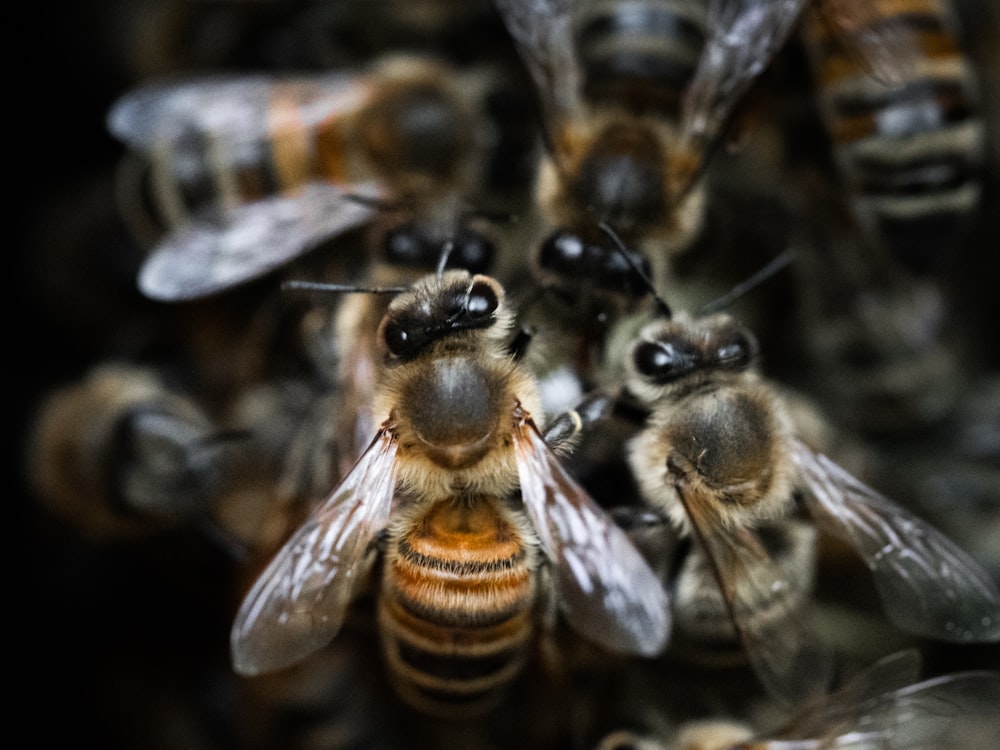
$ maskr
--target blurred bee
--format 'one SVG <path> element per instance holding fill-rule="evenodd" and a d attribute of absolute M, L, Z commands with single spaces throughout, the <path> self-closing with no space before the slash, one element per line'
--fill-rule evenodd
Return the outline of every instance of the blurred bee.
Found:
<path fill-rule="evenodd" d="M 232 479 L 227 472 L 234 434 L 224 432 L 188 395 L 166 383 L 161 373 L 144 366 L 112 362 L 94 367 L 81 382 L 55 390 L 42 401 L 33 422 L 27 453 L 29 479 L 40 500 L 49 506 L 54 514 L 71 522 L 86 533 L 100 537 L 127 535 L 164 527 L 207 513 L 214 499 Z"/>
<path fill-rule="evenodd" d="M 607 735 L 597 745 L 598 750 L 817 750 L 824 748 L 931 748 L 945 746 L 987 750 L 1000 741 L 1000 728 L 994 707 L 1000 698 L 1000 672 L 966 670 L 919 681 L 919 656 L 916 651 L 903 651 L 886 657 L 853 675 L 836 690 L 801 708 L 777 731 L 756 732 L 747 724 L 736 720 L 712 719 L 685 722 L 672 736 L 662 738 L 624 730 Z"/>
<path fill-rule="evenodd" d="M 849 207 L 866 242 L 919 273 L 940 268 L 942 259 L 953 253 L 978 208 L 981 191 L 981 172 L 985 146 L 984 123 L 977 108 L 977 84 L 972 64 L 965 53 L 948 0 L 911 0 L 907 2 L 840 0 L 816 0 L 815 12 L 808 14 L 804 36 L 814 72 L 821 116 L 832 143 L 835 159 L 848 192 Z"/>
<path fill-rule="evenodd" d="M 792 28 L 779 3 L 705 3 L 689 0 L 638 0 L 634 2 L 497 0 L 497 5 L 539 94 L 546 150 L 536 177 L 536 202 L 547 233 L 535 246 L 532 261 L 538 305 L 521 304 L 528 327 L 537 328 L 543 341 L 531 354 L 540 372 L 566 363 L 582 382 L 584 392 L 603 379 L 595 369 L 609 327 L 619 316 L 633 312 L 647 295 L 635 265 L 665 285 L 671 285 L 670 264 L 701 235 L 707 196 L 702 176 L 711 156 L 726 136 L 735 111 L 760 71 L 757 59 L 768 59 Z M 628 262 L 598 229 L 605 222 L 624 238 L 632 262 Z M 741 32 L 760 13 L 774 24 L 758 23 L 751 39 Z M 746 41 L 740 46 L 729 42 L 735 35 Z"/>
<path fill-rule="evenodd" d="M 151 196 L 169 231 L 156 245 L 140 270 L 139 284 L 146 296 L 163 300 L 186 300 L 212 294 L 273 271 L 325 241 L 369 224 L 380 210 L 401 211 L 384 231 L 395 236 L 382 241 L 421 243 L 430 235 L 453 237 L 459 233 L 466 201 L 475 200 L 496 128 L 483 108 L 494 77 L 487 71 L 459 71 L 429 58 L 390 55 L 368 69 L 305 77 L 227 76 L 149 84 L 125 95 L 113 107 L 107 120 L 110 131 L 149 160 Z"/>
<path fill-rule="evenodd" d="M 340 483 L 291 537 L 249 591 L 237 615 L 231 634 L 232 661 L 238 673 L 250 675 L 289 667 L 329 643 L 340 628 L 352 596 L 377 558 L 379 562 L 377 605 L 379 632 L 389 675 L 402 698 L 428 713 L 465 716 L 494 704 L 525 661 L 550 574 L 561 610 L 575 630 L 613 651 L 655 654 L 664 647 L 669 631 L 669 608 L 664 590 L 625 536 L 562 467 L 532 420 L 540 407 L 534 381 L 507 352 L 513 317 L 505 305 L 503 288 L 492 278 L 457 270 L 426 277 L 391 302 L 378 330 L 381 373 L 373 412 L 381 422 L 370 445 Z"/>
<path fill-rule="evenodd" d="M 960 353 L 962 331 L 956 329 L 943 273 L 956 254 L 980 205 L 985 139 L 973 68 L 964 51 L 947 0 L 863 3 L 825 0 L 814 4 L 802 34 L 812 67 L 820 115 L 830 141 L 837 174 L 821 176 L 822 184 L 805 191 L 803 211 L 815 228 L 813 246 L 800 281 L 807 327 L 802 336 L 816 359 L 816 388 L 838 408 L 838 419 L 870 435 L 904 437 L 940 424 L 954 407 L 969 373 Z"/>
<path fill-rule="evenodd" d="M 795 596 L 784 600 L 784 592 L 801 590 L 801 584 L 774 562 L 767 527 L 789 520 L 800 497 L 819 529 L 847 542 L 869 567 L 885 611 L 892 622 L 908 632 L 932 638 L 965 643 L 1000 640 L 1000 596 L 996 584 L 980 566 L 941 533 L 865 485 L 800 439 L 788 402 L 757 372 L 758 345 L 753 335 L 729 315 L 718 313 L 695 319 L 683 314 L 674 317 L 661 299 L 662 317 L 646 324 L 626 356 L 627 394 L 645 404 L 650 413 L 644 428 L 629 444 L 629 460 L 644 499 L 693 542 L 691 553 L 704 556 L 750 664 L 770 694 L 796 701 L 818 688 L 814 678 L 826 660 L 823 647 L 817 645 Z M 786 600 L 784 617 L 758 617 L 762 605 L 769 613 Z"/>

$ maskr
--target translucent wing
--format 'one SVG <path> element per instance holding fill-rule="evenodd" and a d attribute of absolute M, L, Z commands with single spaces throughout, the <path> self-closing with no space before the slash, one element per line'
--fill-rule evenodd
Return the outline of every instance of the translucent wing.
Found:
<path fill-rule="evenodd" d="M 663 586 L 625 535 L 564 469 L 531 420 L 522 421 L 515 431 L 515 448 L 522 495 L 528 515 L 539 535 L 543 550 L 553 563 L 561 607 L 569 623 L 582 634 L 612 650 L 654 656 L 666 646 L 670 629 L 670 605 Z"/>
<path fill-rule="evenodd" d="M 295 194 L 275 196 L 235 207 L 223 223 L 197 221 L 182 225 L 164 238 L 143 263 L 138 280 L 141 291 L 150 298 L 167 301 L 189 300 L 213 294 L 261 276 L 285 264 L 327 239 L 331 239 L 369 221 L 375 211 L 370 204 L 356 200 L 355 196 L 376 197 L 379 191 L 374 183 L 359 184 L 349 195 L 330 184 L 315 182 L 302 186 Z"/>
<path fill-rule="evenodd" d="M 886 696 L 902 688 L 916 683 L 920 676 L 921 658 L 918 650 L 910 649 L 889 655 L 853 675 L 838 688 L 797 714 L 779 736 L 783 738 L 812 738 L 846 733 L 858 722 L 859 709 L 871 701 L 884 700 Z"/>
<path fill-rule="evenodd" d="M 917 27 L 900 18 L 893 19 L 893 10 L 881 7 L 883 2 L 861 2 L 857 0 L 824 0 L 814 5 L 814 10 L 833 36 L 841 45 L 873 79 L 885 85 L 894 87 L 902 85 L 918 66 L 923 55 Z"/>
<path fill-rule="evenodd" d="M 372 539 L 387 523 L 394 493 L 395 475 L 396 436 L 391 427 L 384 425 L 366 451 L 329 497 L 321 503 L 286 543 L 258 579 L 245 598 L 237 614 L 230 636 L 231 653 L 234 669 L 240 674 L 251 675 L 280 669 L 293 664 L 329 643 L 341 627 L 359 566 Z"/>
<path fill-rule="evenodd" d="M 792 449 L 793 458 L 807 486 L 806 500 L 815 519 L 831 533 L 849 542 L 872 571 L 881 600 L 889 618 L 900 627 L 917 635 L 957 642 L 1000 641 L 1000 592 L 988 573 L 953 542 L 929 525 L 859 481 L 822 454 L 815 452 L 799 440 L 795 440 Z"/>
<path fill-rule="evenodd" d="M 360 108 L 370 94 L 370 85 L 365 77 L 357 73 L 346 72 L 310 78 L 275 78 L 263 75 L 237 76 L 219 76 L 152 83 L 128 92 L 113 104 L 107 118 L 107 126 L 112 134 L 135 149 L 148 154 L 165 147 L 175 147 L 193 134 L 199 134 L 233 144 L 259 143 L 267 139 L 274 128 L 288 125 L 292 118 L 296 124 L 309 128 Z"/>
<path fill-rule="evenodd" d="M 855 693 L 849 684 L 827 697 L 830 722 L 825 728 L 813 727 L 813 733 L 783 733 L 783 738 L 755 743 L 748 743 L 747 747 L 765 750 L 793 750 L 841 748 L 900 750 L 932 749 L 946 747 L 960 747 L 966 750 L 986 750 L 1000 746 L 1000 720 L 995 707 L 1000 704 L 1000 672 L 971 671 L 951 674 L 886 690 L 880 694 Z"/>
<path fill-rule="evenodd" d="M 802 591 L 802 582 L 795 579 L 798 561 L 787 570 L 777 564 L 756 532 L 748 528 L 719 529 L 717 520 L 709 510 L 718 501 L 713 497 L 701 497 L 707 491 L 688 485 L 678 486 L 678 494 L 684 506 L 699 544 L 692 554 L 702 550 L 709 560 L 733 624 L 754 672 L 769 694 L 793 706 L 826 691 L 832 671 L 832 655 L 819 639 L 811 622 L 811 591 Z"/>
<path fill-rule="evenodd" d="M 708 0 L 708 36 L 699 63 L 685 97 L 682 114 L 681 131 L 688 150 L 697 153 L 708 153 L 721 136 L 733 110 L 745 92 L 766 68 L 788 38 L 808 0 Z"/>
<path fill-rule="evenodd" d="M 536 86 L 546 114 L 547 125 L 551 127 L 579 109 L 580 79 L 579 63 L 576 57 L 572 25 L 572 0 L 495 0 L 495 4 L 510 34 L 517 46 L 522 59 Z"/>

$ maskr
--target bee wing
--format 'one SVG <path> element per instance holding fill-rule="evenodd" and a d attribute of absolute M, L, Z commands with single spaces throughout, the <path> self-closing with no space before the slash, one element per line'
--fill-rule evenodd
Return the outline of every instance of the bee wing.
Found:
<path fill-rule="evenodd" d="M 280 79 L 264 75 L 236 76 L 217 76 L 152 83 L 126 93 L 113 104 L 107 116 L 107 127 L 113 135 L 138 151 L 150 153 L 165 147 L 173 148 L 197 134 L 230 144 L 263 143 L 274 128 L 286 126 L 292 121 L 309 128 L 360 108 L 370 94 L 371 86 L 365 75 L 354 71 L 321 76 Z"/>
<path fill-rule="evenodd" d="M 699 497 L 700 489 L 689 485 L 678 488 L 678 494 L 684 506 L 701 549 L 708 558 L 733 623 L 752 668 L 765 689 L 773 696 L 791 705 L 796 705 L 825 691 L 832 671 L 832 656 L 817 635 L 811 621 L 812 608 L 806 600 L 785 594 L 797 587 L 770 555 L 756 533 L 748 528 L 723 529 L 718 527 L 718 521 L 708 516 L 708 509 L 718 502 L 715 498 Z"/>
<path fill-rule="evenodd" d="M 813 12 L 819 14 L 821 22 L 828 26 L 833 36 L 873 79 L 887 86 L 894 87 L 902 85 L 912 71 L 916 69 L 922 56 L 921 46 L 917 34 L 909 24 L 886 22 L 878 3 L 871 4 L 854 0 L 825 0 L 813 6 Z"/>
<path fill-rule="evenodd" d="M 275 196 L 235 207 L 223 223 L 197 221 L 182 225 L 165 237 L 145 260 L 140 270 L 138 281 L 141 291 L 150 298 L 166 301 L 190 300 L 216 293 L 264 275 L 308 251 L 324 240 L 333 238 L 368 222 L 376 210 L 369 204 L 356 200 L 355 196 L 376 197 L 380 191 L 375 183 L 359 184 L 350 195 L 327 183 L 314 182 L 304 185 L 295 194 Z"/>
<path fill-rule="evenodd" d="M 515 42 L 525 66 L 532 77 L 546 113 L 547 126 L 551 127 L 579 109 L 580 84 L 581 76 L 575 52 L 572 24 L 573 0 L 495 0 L 495 4 L 509 33 Z"/>
<path fill-rule="evenodd" d="M 810 726 L 811 732 L 781 732 L 782 739 L 750 743 L 749 747 L 765 750 L 802 750 L 805 746 L 818 749 L 839 748 L 910 750 L 950 747 L 986 750 L 1000 746 L 1000 719 L 995 709 L 1000 702 L 1000 672 L 970 671 L 949 674 L 920 682 L 911 682 L 903 686 L 889 686 L 881 693 L 851 695 L 838 690 L 827 697 L 830 724 Z"/>
<path fill-rule="evenodd" d="M 582 634 L 612 650 L 652 656 L 660 652 L 666 645 L 670 629 L 670 606 L 665 589 L 624 533 L 567 472 L 531 421 L 527 419 L 515 429 L 515 450 L 522 494 L 527 513 L 539 535 L 543 550 L 554 565 L 561 607 L 569 623 Z"/>
<path fill-rule="evenodd" d="M 848 731 L 857 722 L 860 710 L 872 701 L 884 700 L 885 696 L 914 683 L 920 678 L 921 658 L 917 649 L 907 649 L 887 656 L 853 675 L 833 692 L 823 696 L 797 714 L 780 733 L 781 738 L 814 738 Z"/>
<path fill-rule="evenodd" d="M 396 438 L 391 426 L 383 426 L 371 444 L 329 497 L 319 505 L 289 539 L 257 580 L 242 602 L 231 631 L 230 644 L 234 669 L 245 676 L 287 667 L 328 644 L 341 627 L 359 566 L 372 539 L 387 523 L 394 493 Z"/>
<path fill-rule="evenodd" d="M 737 103 L 756 78 L 764 71 L 789 36 L 808 0 L 708 0 L 708 36 L 693 78 L 685 94 L 681 123 L 682 139 L 692 153 L 708 153 L 718 141 Z"/>
<path fill-rule="evenodd" d="M 917 635 L 957 642 L 990 642 L 1000 640 L 1000 592 L 988 573 L 953 542 L 935 529 L 858 480 L 825 456 L 796 439 L 793 443 L 792 456 L 807 486 L 806 501 L 814 518 L 828 531 L 850 543 L 871 570 L 886 613 L 896 625 Z"/>

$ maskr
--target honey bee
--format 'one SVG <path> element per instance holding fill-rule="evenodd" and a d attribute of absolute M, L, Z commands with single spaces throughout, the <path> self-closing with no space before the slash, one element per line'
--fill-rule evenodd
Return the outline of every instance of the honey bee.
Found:
<path fill-rule="evenodd" d="M 580 380 L 583 393 L 608 379 L 599 369 L 600 353 L 613 322 L 639 309 L 648 300 L 641 276 L 651 276 L 661 286 L 688 293 L 670 268 L 702 235 L 709 197 L 705 177 L 707 166 L 729 130 L 734 115 L 761 69 L 757 62 L 779 48 L 792 27 L 779 3 L 704 3 L 685 0 L 650 0 L 630 3 L 497 0 L 499 10 L 535 84 L 541 104 L 545 150 L 536 176 L 535 199 L 544 228 L 533 246 L 531 261 L 536 292 L 519 308 L 527 326 L 536 329 L 541 340 L 531 355 L 539 372 L 568 370 Z M 601 232 L 599 225 L 608 224 L 625 240 L 630 261 Z M 752 26 L 755 38 L 745 40 L 744 29 Z M 763 13 L 770 23 L 752 24 Z"/>
<path fill-rule="evenodd" d="M 871 436 L 905 438 L 940 425 L 955 408 L 970 372 L 960 353 L 962 335 L 945 274 L 961 246 L 981 202 L 985 135 L 977 100 L 977 83 L 946 0 L 893 3 L 816 2 L 802 33 L 812 68 L 820 118 L 830 141 L 835 170 L 822 176 L 822 185 L 805 191 L 804 211 L 816 235 L 800 280 L 806 324 L 802 337 L 816 360 L 816 391 L 838 406 L 838 419 Z"/>
<path fill-rule="evenodd" d="M 165 527 L 206 512 L 214 496 L 227 483 L 226 458 L 233 445 L 215 423 L 189 396 L 166 384 L 160 374 L 149 368 L 118 361 L 95 366 L 81 382 L 58 388 L 44 398 L 34 416 L 28 448 L 28 475 L 38 497 L 57 515 L 73 523 L 88 534 L 100 537 L 120 536 Z"/>
<path fill-rule="evenodd" d="M 206 78 L 149 84 L 123 96 L 108 114 L 110 132 L 149 159 L 152 196 L 169 230 L 146 259 L 139 274 L 139 286 L 149 298 L 177 301 L 210 295 L 280 268 L 323 242 L 368 225 L 379 212 L 403 212 L 385 231 L 384 243 L 419 248 L 428 236 L 457 237 L 475 233 L 460 226 L 468 199 L 474 201 L 496 128 L 482 108 L 494 78 L 487 71 L 460 71 L 430 58 L 400 55 L 383 58 L 373 68 L 302 77 L 246 76 Z"/>
<path fill-rule="evenodd" d="M 665 590 L 624 535 L 560 464 L 532 419 L 540 404 L 532 377 L 506 351 L 513 321 L 500 285 L 490 277 L 456 270 L 426 277 L 391 302 L 378 330 L 381 368 L 373 411 L 380 424 L 371 443 L 345 477 L 283 546 L 246 595 L 232 627 L 231 648 L 235 671 L 248 676 L 292 665 L 329 643 L 339 631 L 353 594 L 373 563 L 370 553 L 377 539 L 380 562 L 377 601 L 379 631 L 389 675 L 403 699 L 430 713 L 464 715 L 493 703 L 524 663 L 539 611 L 543 575 L 551 575 L 560 608 L 573 628 L 610 650 L 652 655 L 664 648 L 669 632 L 669 607 Z"/>
<path fill-rule="evenodd" d="M 907 632 L 930 638 L 965 643 L 1000 640 L 1000 594 L 995 583 L 979 565 L 940 532 L 864 484 L 800 438 L 787 401 L 757 371 L 758 344 L 753 334 L 724 312 L 694 319 L 682 313 L 647 323 L 626 358 L 628 394 L 647 405 L 651 416 L 629 445 L 629 460 L 644 499 L 693 542 L 692 554 L 702 554 L 716 582 L 748 660 L 766 689 L 776 697 L 797 700 L 817 687 L 805 678 L 826 649 L 816 643 L 800 608 L 789 606 L 783 617 L 757 617 L 759 610 L 782 600 L 781 592 L 802 588 L 773 560 L 765 527 L 790 519 L 800 497 L 819 529 L 847 542 L 871 570 L 884 610 L 893 623 Z"/>
<path fill-rule="evenodd" d="M 597 744 L 598 750 L 780 750 L 817 750 L 836 747 L 881 748 L 913 748 L 946 746 L 983 749 L 993 747 L 1000 738 L 1000 728 L 993 707 L 1000 698 L 1000 673 L 987 670 L 955 672 L 919 681 L 920 660 L 917 651 L 909 650 L 892 654 L 857 672 L 831 693 L 800 709 L 777 730 L 756 732 L 745 722 L 734 719 L 708 719 L 686 722 L 670 735 L 661 738 L 623 729 L 608 735 Z"/>
<path fill-rule="evenodd" d="M 861 3 L 854 0 L 819 0 L 808 16 L 804 35 L 816 81 L 820 113 L 831 140 L 835 159 L 847 190 L 849 207 L 865 241 L 919 274 L 941 267 L 941 261 L 957 246 L 979 205 L 985 143 L 984 124 L 977 107 L 977 82 L 972 64 L 965 53 L 948 0 Z"/>

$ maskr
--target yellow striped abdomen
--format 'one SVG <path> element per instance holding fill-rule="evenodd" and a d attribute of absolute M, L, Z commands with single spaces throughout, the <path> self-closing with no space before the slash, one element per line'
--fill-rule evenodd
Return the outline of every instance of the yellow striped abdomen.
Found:
<path fill-rule="evenodd" d="M 843 176 L 847 182 L 855 215 L 869 236 L 919 272 L 934 266 L 962 235 L 978 207 L 981 189 L 979 172 L 984 149 L 984 123 L 977 109 L 974 71 L 963 52 L 945 0 L 875 0 L 868 9 L 869 17 L 843 39 L 832 38 L 816 13 L 807 34 L 820 93 L 821 107 Z M 878 30 L 886 44 L 896 44 L 900 49 L 884 48 L 882 54 L 896 59 L 894 85 L 876 79 L 853 51 L 864 46 L 864 38 Z"/>
<path fill-rule="evenodd" d="M 487 709 L 502 698 L 504 688 L 521 670 L 533 632 L 536 579 L 535 548 L 524 527 L 489 498 L 441 501 L 391 535 L 386 554 L 379 618 L 383 649 L 391 677 L 402 698 L 422 711 L 439 715 L 466 715 Z"/>

